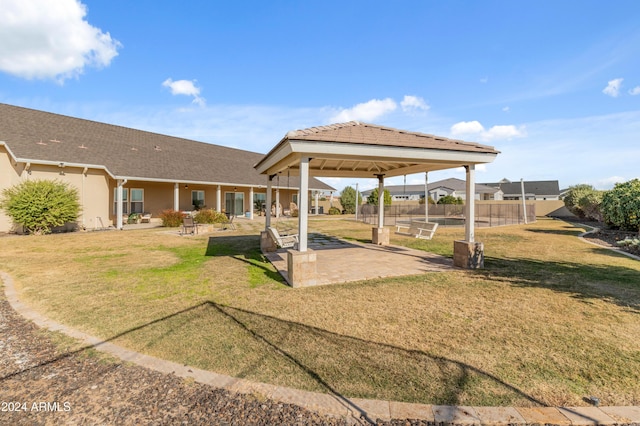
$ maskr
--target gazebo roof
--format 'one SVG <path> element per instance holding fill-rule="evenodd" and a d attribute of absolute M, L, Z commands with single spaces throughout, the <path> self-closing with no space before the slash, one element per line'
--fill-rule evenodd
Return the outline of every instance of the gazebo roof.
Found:
<path fill-rule="evenodd" d="M 493 161 L 499 152 L 490 146 L 467 142 L 426 134 L 359 122 L 350 122 L 314 127 L 290 132 L 267 154 L 254 166 L 259 173 L 275 175 L 286 170 L 293 175 L 299 174 L 300 157 L 310 157 L 309 168 L 310 175 L 330 177 L 371 177 L 382 174 L 388 177 L 459 167 L 464 165 L 488 163 Z"/>

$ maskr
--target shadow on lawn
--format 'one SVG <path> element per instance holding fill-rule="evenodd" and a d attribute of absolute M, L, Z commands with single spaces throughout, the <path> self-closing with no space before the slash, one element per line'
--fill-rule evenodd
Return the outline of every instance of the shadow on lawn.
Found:
<path fill-rule="evenodd" d="M 234 326 L 244 337 L 233 343 L 241 348 L 250 340 L 259 345 L 266 354 L 259 361 L 246 365 L 238 377 L 250 377 L 252 373 L 273 366 L 263 365 L 266 358 L 279 358 L 294 367 L 296 371 L 310 379 L 326 392 L 333 395 L 346 406 L 364 415 L 364 411 L 352 401 L 346 399 L 345 394 L 358 395 L 365 398 L 394 399 L 394 395 L 401 394 L 404 400 L 442 405 L 461 405 L 461 394 L 487 389 L 495 401 L 496 394 L 507 404 L 527 402 L 536 405 L 547 405 L 496 376 L 472 365 L 419 350 L 413 350 L 343 335 L 312 326 L 250 311 L 207 301 L 127 330 L 101 342 L 62 354 L 38 365 L 28 367 L 0 378 L 1 382 L 93 348 L 99 348 L 104 344 L 149 328 L 166 326 L 173 321 L 182 322 L 194 316 L 209 321 L 225 322 Z M 373 389 L 371 394 L 362 394 L 362 387 Z M 179 335 L 165 335 L 169 339 L 178 339 Z M 180 326 L 175 332 L 180 334 Z M 366 418 L 373 423 L 375 419 Z"/>
<path fill-rule="evenodd" d="M 277 270 L 273 269 L 268 259 L 260 251 L 260 236 L 229 236 L 227 237 L 210 237 L 208 241 L 205 256 L 225 256 L 234 258 L 255 267 L 259 268 L 265 276 L 269 279 L 284 283 L 284 280 Z"/>
<path fill-rule="evenodd" d="M 591 299 L 600 299 L 615 303 L 631 312 L 640 314 L 640 271 L 626 267 L 583 263 L 544 261 L 529 259 L 512 259 L 485 257 L 485 269 L 476 272 L 490 280 L 503 280 L 519 286 L 540 287 L 568 294 L 587 303 Z M 622 256 L 609 250 L 594 248 L 594 252 L 600 255 L 609 256 Z"/>

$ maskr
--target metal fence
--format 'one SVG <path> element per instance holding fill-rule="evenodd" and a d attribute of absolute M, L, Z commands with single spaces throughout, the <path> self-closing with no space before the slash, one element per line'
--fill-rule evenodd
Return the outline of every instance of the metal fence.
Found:
<path fill-rule="evenodd" d="M 524 223 L 523 210 L 522 204 L 481 203 L 475 205 L 475 227 L 491 227 Z M 429 222 L 434 222 L 442 226 L 464 226 L 465 222 L 464 205 L 448 204 L 437 204 L 428 206 Z M 384 225 L 391 226 L 401 223 L 406 223 L 412 220 L 425 220 L 425 205 L 406 204 L 385 206 L 384 215 Z M 378 224 L 378 206 L 364 204 L 359 208 L 358 218 L 367 224 Z M 536 217 L 534 204 L 526 204 L 527 223 L 535 222 Z"/>

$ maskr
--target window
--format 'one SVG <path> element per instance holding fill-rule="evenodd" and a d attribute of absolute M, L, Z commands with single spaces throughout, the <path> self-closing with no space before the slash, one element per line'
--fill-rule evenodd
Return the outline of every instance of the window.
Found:
<path fill-rule="evenodd" d="M 240 192 L 225 192 L 225 211 L 233 215 L 242 215 L 244 212 L 244 193 Z"/>
<path fill-rule="evenodd" d="M 266 203 L 266 193 L 254 193 L 253 206 L 254 212 L 261 212 L 263 211 L 263 207 Z"/>
<path fill-rule="evenodd" d="M 144 189 L 131 189 L 131 196 L 130 205 L 131 209 L 130 209 L 132 213 L 144 213 Z"/>
<path fill-rule="evenodd" d="M 193 190 L 192 193 L 192 206 L 193 204 L 195 210 L 199 210 L 199 209 L 204 207 L 205 205 L 205 192 L 202 190 Z"/>
<path fill-rule="evenodd" d="M 123 214 L 128 214 L 128 189 L 126 188 L 122 188 L 122 192 L 123 196 L 122 195 L 123 205 Z M 115 216 L 117 213 L 117 197 L 118 187 L 114 187 L 114 205 L 113 212 Z"/>

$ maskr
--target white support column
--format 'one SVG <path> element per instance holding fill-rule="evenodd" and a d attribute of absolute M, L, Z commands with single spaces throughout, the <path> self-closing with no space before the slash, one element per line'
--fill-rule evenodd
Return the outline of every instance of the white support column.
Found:
<path fill-rule="evenodd" d="M 254 188 L 252 187 L 250 187 L 249 196 L 249 203 L 248 210 L 250 213 L 249 219 L 252 220 L 254 219 Z"/>
<path fill-rule="evenodd" d="M 308 214 L 309 210 L 308 205 L 309 171 L 309 157 L 302 157 L 300 161 L 300 184 L 298 200 L 299 228 L 299 246 L 298 250 L 301 252 L 307 252 L 308 234 Z"/>
<path fill-rule="evenodd" d="M 379 181 L 378 190 L 378 198 L 379 196 L 378 202 L 379 206 L 378 217 L 378 228 L 384 228 L 384 175 L 377 175 Z"/>
<path fill-rule="evenodd" d="M 429 202 L 428 181 L 428 172 L 425 172 L 425 223 L 429 223 L 429 216 L 428 212 Z"/>
<path fill-rule="evenodd" d="M 272 193 L 272 178 L 270 175 L 268 178 L 266 191 L 266 195 L 265 218 L 265 230 L 271 226 L 271 217 Z M 277 207 L 276 210 L 277 212 Z"/>
<path fill-rule="evenodd" d="M 315 194 L 315 215 L 317 216 L 319 213 L 319 191 L 316 191 Z"/>
<path fill-rule="evenodd" d="M 120 179 L 117 180 L 116 201 L 116 228 L 120 231 L 123 227 L 123 189 L 124 181 Z"/>
<path fill-rule="evenodd" d="M 180 197 L 179 196 L 179 192 L 180 184 L 176 182 L 175 184 L 174 182 L 173 204 L 173 210 L 178 211 L 179 209 L 179 201 Z"/>
<path fill-rule="evenodd" d="M 219 185 L 217 185 L 216 192 L 216 210 L 217 212 L 221 212 L 221 186 Z"/>
<path fill-rule="evenodd" d="M 280 204 L 280 192 L 279 187 L 277 187 L 275 193 L 275 217 L 278 218 L 279 218 L 280 214 L 279 208 Z"/>
<path fill-rule="evenodd" d="M 475 242 L 475 165 L 472 164 L 465 167 L 466 171 L 466 193 L 465 214 L 466 218 L 465 223 L 465 240 L 470 243 Z"/>

